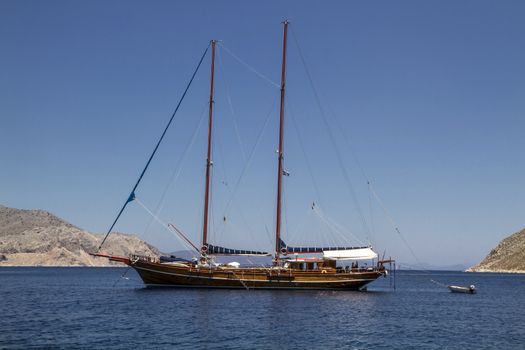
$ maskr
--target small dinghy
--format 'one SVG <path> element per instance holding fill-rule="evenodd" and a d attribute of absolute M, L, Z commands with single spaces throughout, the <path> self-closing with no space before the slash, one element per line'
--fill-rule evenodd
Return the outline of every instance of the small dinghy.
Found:
<path fill-rule="evenodd" d="M 447 287 L 449 288 L 451 292 L 456 293 L 463 293 L 472 294 L 476 293 L 476 287 L 473 285 L 468 286 L 470 287 L 457 286 L 451 285 Z"/>

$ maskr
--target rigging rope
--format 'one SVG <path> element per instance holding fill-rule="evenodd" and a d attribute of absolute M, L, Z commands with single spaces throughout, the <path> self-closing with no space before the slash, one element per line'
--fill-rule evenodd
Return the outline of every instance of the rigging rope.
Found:
<path fill-rule="evenodd" d="M 126 275 L 130 270 L 133 267 L 129 266 L 125 269 L 125 270 L 123 274 L 118 278 L 116 279 L 112 286 L 112 288 L 116 288 L 115 287 L 122 279 L 129 280 L 129 276 L 128 278 Z"/>
<path fill-rule="evenodd" d="M 448 287 L 447 285 L 439 282 L 432 279 L 430 279 L 431 282 L 437 285 L 444 287 Z"/>
<path fill-rule="evenodd" d="M 393 218 L 390 214 L 377 194 L 373 188 L 370 183 L 370 187 L 372 194 L 373 194 L 384 213 L 386 217 L 387 217 L 394 229 L 398 234 L 403 242 L 406 246 L 412 255 L 419 264 L 422 265 L 421 261 L 418 258 L 415 253 L 402 234 Z"/>
<path fill-rule="evenodd" d="M 323 121 L 328 132 L 329 136 L 331 142 L 343 173 L 345 179 L 349 188 L 351 195 L 357 210 L 363 227 L 367 234 L 370 235 L 370 231 L 365 219 L 352 184 L 350 177 L 346 168 L 344 165 L 343 159 L 341 155 L 333 134 L 332 129 L 329 124 L 325 113 L 320 101 L 320 99 L 314 84 L 312 77 L 308 68 L 300 46 L 296 37 L 293 27 L 291 27 L 292 36 L 298 49 L 299 55 L 303 65 L 310 84 Z"/>
<path fill-rule="evenodd" d="M 280 89 L 280 85 L 272 81 L 272 80 L 261 73 L 247 63 L 241 59 L 220 42 L 217 43 L 231 56 L 244 66 L 262 79 L 266 81 L 272 85 Z"/>
<path fill-rule="evenodd" d="M 237 121 L 236 115 L 234 110 L 230 92 L 228 80 L 227 81 L 225 71 L 223 66 L 222 57 L 219 50 L 217 50 L 217 53 L 221 74 L 225 83 L 225 87 L 226 95 L 229 106 L 233 121 L 234 128 L 241 152 L 242 156 L 244 162 L 246 162 L 246 153 L 243 146 L 241 137 L 238 126 Z"/>
<path fill-rule="evenodd" d="M 267 115 L 263 126 L 260 131 L 258 135 L 255 143 L 251 151 L 247 161 L 239 177 L 236 182 L 229 200 L 224 210 L 223 217 L 226 216 L 230 209 L 232 203 L 241 181 L 243 179 L 246 172 L 253 159 L 256 150 L 260 142 L 268 124 L 270 119 L 271 113 L 277 99 L 277 95 L 275 95 L 272 105 Z"/>
<path fill-rule="evenodd" d="M 172 122 L 194 79 L 205 57 L 210 45 L 208 45 L 205 50 L 200 59 L 197 66 L 192 75 L 171 117 L 155 147 L 146 164 L 139 177 L 126 201 L 120 210 L 117 216 L 110 227 L 101 243 L 98 248 L 98 252 L 99 251 L 109 235 L 128 204 L 135 199 L 135 191 L 140 183 L 150 164 L 160 145 Z"/>
<path fill-rule="evenodd" d="M 332 130 L 329 125 L 327 118 L 321 105 L 319 96 L 308 68 L 300 46 L 293 28 L 291 25 L 292 36 L 298 49 L 299 55 L 303 65 L 311 86 L 324 123 L 328 131 L 332 143 L 346 180 L 349 185 L 352 196 L 364 227 L 370 237 L 371 233 L 358 202 L 347 171 L 343 164 L 341 155 L 337 146 L 335 140 Z M 341 131 L 343 130 L 335 112 L 329 107 L 329 109 L 337 124 L 337 129 L 340 130 L 347 147 L 349 150 L 363 176 L 366 180 L 369 187 L 369 193 L 371 192 L 378 202 L 381 208 L 389 220 L 395 230 L 412 255 L 421 267 L 423 265 L 399 229 L 396 223 L 373 188 L 369 179 L 352 147 L 349 147 L 349 143 L 346 134 Z M 431 279 L 431 282 L 444 286 L 446 285 L 443 284 Z M 423 268 L 421 269 L 425 271 L 429 271 Z"/>
<path fill-rule="evenodd" d="M 327 216 L 324 213 L 319 206 L 315 205 L 313 208 L 314 213 L 315 213 L 334 231 L 332 232 L 338 233 L 347 243 L 351 243 L 350 242 L 343 232 L 345 229 Z M 361 245 L 365 244 L 355 235 L 350 232 L 347 232 L 351 234 Z"/>
<path fill-rule="evenodd" d="M 304 232 L 303 228 L 307 222 L 307 219 L 312 215 L 312 211 L 311 208 L 308 208 L 305 218 L 302 222 L 299 222 L 294 230 L 291 230 L 291 232 L 288 232 L 286 236 L 286 241 L 289 245 L 293 245 L 292 244 L 297 241 L 295 239 L 300 231 Z M 300 243 L 303 244 L 305 243 Z"/>
<path fill-rule="evenodd" d="M 316 197 L 317 197 L 316 202 L 322 205 L 323 201 L 322 203 L 319 187 L 315 178 L 313 174 L 313 170 L 306 152 L 305 144 L 299 131 L 298 125 L 295 117 L 295 113 L 292 106 L 294 106 L 290 102 L 290 98 L 289 96 L 287 104 L 290 117 L 295 132 L 297 136 L 302 153 L 305 160 L 308 172 L 313 185 Z M 331 226 L 326 225 L 330 233 L 333 233 Z"/>
<path fill-rule="evenodd" d="M 371 190 L 370 185 L 371 187 L 370 181 L 367 182 L 368 188 L 368 199 L 370 219 L 371 235 L 369 242 L 371 244 L 375 245 L 375 242 L 374 237 L 376 232 L 375 229 L 373 211 L 373 206 Z"/>
<path fill-rule="evenodd" d="M 394 229 L 398 234 L 402 241 L 405 245 L 413 257 L 420 266 L 416 269 L 426 272 L 427 274 L 431 274 L 431 271 L 423 267 L 423 264 L 405 238 L 401 232 L 393 218 L 383 203 L 381 199 L 377 194 L 371 184 L 370 185 L 371 192 L 377 201 L 380 207 L 383 211 L 386 217 L 387 217 Z M 436 281 L 432 279 L 429 280 L 436 285 L 447 287 L 447 285 Z"/>
<path fill-rule="evenodd" d="M 345 149 L 349 150 L 352 157 L 363 177 L 367 181 L 368 187 L 369 204 L 370 218 L 370 226 L 371 230 L 369 232 L 370 237 L 369 238 L 370 242 L 374 241 L 375 228 L 374 225 L 372 207 L 370 185 L 371 185 L 371 181 L 364 169 L 355 151 L 355 148 L 351 146 L 351 142 L 349 140 L 348 132 L 343 132 L 343 128 L 341 123 L 337 115 L 330 105 L 327 105 L 328 109 L 332 116 L 336 124 L 336 130 L 339 130 L 345 145 Z"/>
<path fill-rule="evenodd" d="M 155 209 L 154 213 L 158 216 L 164 205 L 167 193 L 170 187 L 174 185 L 177 181 L 182 171 L 182 166 L 186 160 L 190 150 L 197 138 L 198 131 L 200 130 L 202 123 L 204 119 L 204 113 L 208 105 L 207 101 L 200 115 L 199 121 L 193 133 L 189 143 L 188 143 L 183 151 L 182 157 L 179 160 L 171 176 L 169 181 L 165 187 L 160 199 Z M 147 233 L 151 225 L 155 218 L 151 218 L 144 232 Z"/>
<path fill-rule="evenodd" d="M 137 198 L 135 198 L 135 201 L 150 215 L 162 226 L 177 238 L 186 248 L 191 248 L 188 250 L 192 250 L 195 248 L 192 246 L 187 242 L 182 239 L 179 235 L 174 233 L 170 228 L 170 226 L 163 221 L 150 210 Z"/>
<path fill-rule="evenodd" d="M 306 163 L 307 169 L 313 184 L 317 199 L 317 203 L 322 203 L 319 188 L 315 179 L 312 168 L 305 150 L 305 144 L 303 140 L 299 131 L 297 123 L 295 119 L 295 114 L 293 110 L 292 106 L 289 101 L 290 99 L 288 96 L 288 109 L 290 112 L 290 118 L 295 131 L 298 138 L 301 150 Z"/>
<path fill-rule="evenodd" d="M 233 190 L 231 190 L 229 186 L 227 188 L 230 193 L 230 197 L 227 202 L 223 213 L 221 223 L 218 230 L 213 230 L 214 232 L 213 236 L 216 238 L 224 232 L 227 224 L 225 219 L 231 207 L 233 200 L 241 182 L 253 158 L 255 152 L 270 118 L 270 114 L 276 101 L 276 97 L 274 98 L 270 111 L 267 116 L 263 127 L 252 150 L 249 155 L 247 155 L 242 140 L 237 122 L 236 114 L 233 105 L 228 81 L 226 75 L 220 50 L 217 50 L 218 56 L 219 66 L 226 88 L 226 95 L 234 126 L 236 136 L 244 163 L 244 167 L 242 170 L 241 174 L 235 183 Z M 217 43 L 231 56 L 242 65 L 244 66 L 254 73 L 259 77 L 273 85 L 280 88 L 280 86 L 241 59 L 225 46 L 221 41 Z M 250 225 L 246 225 L 250 234 L 254 238 L 252 227 Z M 239 211 L 242 221 L 246 224 L 247 221 L 241 211 Z M 215 226 L 215 221 L 213 220 Z"/>

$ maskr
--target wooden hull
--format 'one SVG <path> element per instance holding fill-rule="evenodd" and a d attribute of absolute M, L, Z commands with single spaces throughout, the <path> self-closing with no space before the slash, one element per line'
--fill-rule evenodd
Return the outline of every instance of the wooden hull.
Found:
<path fill-rule="evenodd" d="M 179 264 L 175 265 L 154 262 L 140 261 L 132 262 L 128 264 L 135 269 L 148 287 L 174 287 L 229 288 L 258 289 L 318 289 L 358 290 L 386 273 L 384 268 L 359 271 L 344 272 L 328 271 L 305 271 L 289 269 L 258 268 L 200 267 Z"/>

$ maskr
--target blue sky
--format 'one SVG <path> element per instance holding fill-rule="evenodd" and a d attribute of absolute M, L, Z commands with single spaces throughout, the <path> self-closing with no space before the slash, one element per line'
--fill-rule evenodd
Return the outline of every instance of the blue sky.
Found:
<path fill-rule="evenodd" d="M 46 209 L 80 227 L 96 232 L 105 232 L 125 199 L 174 108 L 198 60 L 210 39 L 222 40 L 218 59 L 214 159 L 212 238 L 215 243 L 237 248 L 272 249 L 274 210 L 278 106 L 273 102 L 279 90 L 238 63 L 223 46 L 274 82 L 279 82 L 282 20 L 288 17 L 292 23 L 289 51 L 286 138 L 286 166 L 292 175 L 286 178 L 285 239 L 291 244 L 344 242 L 324 226 L 327 221 L 339 223 L 352 241 L 371 242 L 380 250 L 408 264 L 416 262 L 366 187 L 369 179 L 420 261 L 436 265 L 469 264 L 479 261 L 503 237 L 525 227 L 525 137 L 525 43 L 525 4 L 520 1 L 269 1 L 262 3 L 239 1 L 1 1 L 0 6 L 0 123 L 0 204 L 14 207 Z M 187 154 L 176 182 L 168 188 L 159 216 L 163 221 L 176 223 L 198 242 L 201 228 L 205 143 L 204 122 L 197 128 L 208 97 L 209 55 L 137 195 L 148 208 L 155 209 L 196 128 L 195 140 Z M 150 220 L 138 203 L 132 203 L 115 230 L 134 233 L 164 250 L 181 249 L 179 242 Z M 302 51 L 356 194 L 354 199 L 340 166 L 298 53 Z M 236 191 L 235 184 L 260 133 L 261 139 Z M 312 200 L 319 204 L 324 217 L 310 211 Z M 321 199 L 317 196 L 312 179 L 316 182 Z"/>

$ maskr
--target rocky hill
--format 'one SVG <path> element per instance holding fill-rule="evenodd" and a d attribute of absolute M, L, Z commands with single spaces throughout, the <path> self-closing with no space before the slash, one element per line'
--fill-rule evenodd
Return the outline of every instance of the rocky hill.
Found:
<path fill-rule="evenodd" d="M 96 252 L 103 236 L 80 229 L 48 212 L 41 210 L 24 210 L 5 207 L 0 205 L 0 266 L 108 266 L 121 264 L 112 263 L 103 258 L 96 258 L 89 255 L 90 252 Z M 154 247 L 146 243 L 135 236 L 121 233 L 112 233 L 106 241 L 103 247 L 103 251 L 110 254 L 126 256 L 132 253 L 153 256 L 158 255 L 159 251 Z"/>
<path fill-rule="evenodd" d="M 478 264 L 468 269 L 467 272 L 504 272 L 525 273 L 525 229 L 523 229 L 502 240 L 497 247 L 493 249 L 485 259 Z"/>

